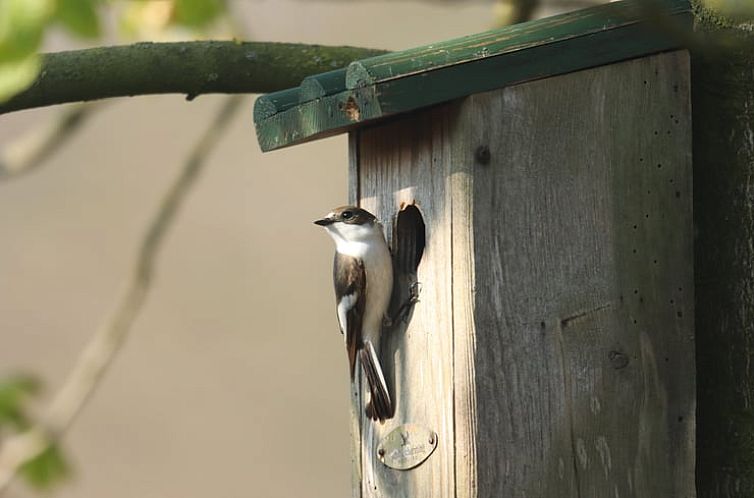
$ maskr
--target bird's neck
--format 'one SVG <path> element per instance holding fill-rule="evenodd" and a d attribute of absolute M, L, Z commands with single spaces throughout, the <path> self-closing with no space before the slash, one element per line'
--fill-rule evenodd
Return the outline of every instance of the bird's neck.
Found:
<path fill-rule="evenodd" d="M 368 254 L 378 248 L 380 243 L 380 239 L 370 240 L 349 240 L 340 238 L 336 238 L 336 251 L 341 254 L 353 257 L 360 259 L 364 259 Z"/>
<path fill-rule="evenodd" d="M 357 258 L 362 259 L 375 252 L 380 252 L 383 248 L 387 248 L 385 240 L 379 225 L 373 225 L 367 230 L 362 230 L 358 232 L 358 236 L 353 236 L 357 233 L 343 233 L 339 231 L 331 231 L 331 234 L 336 244 L 336 251 L 341 254 Z"/>

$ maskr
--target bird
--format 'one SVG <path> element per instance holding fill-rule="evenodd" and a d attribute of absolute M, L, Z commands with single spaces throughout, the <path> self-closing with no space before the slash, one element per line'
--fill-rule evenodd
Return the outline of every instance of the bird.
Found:
<path fill-rule="evenodd" d="M 335 209 L 314 224 L 324 227 L 336 244 L 333 271 L 337 316 L 341 332 L 344 336 L 348 358 L 351 382 L 354 382 L 357 357 L 364 373 L 370 394 L 370 399 L 366 406 L 366 414 L 373 420 L 383 422 L 393 416 L 393 405 L 379 358 L 381 333 L 391 299 L 393 284 L 393 269 L 391 255 L 381 224 L 373 214 L 357 206 L 343 206 Z"/>

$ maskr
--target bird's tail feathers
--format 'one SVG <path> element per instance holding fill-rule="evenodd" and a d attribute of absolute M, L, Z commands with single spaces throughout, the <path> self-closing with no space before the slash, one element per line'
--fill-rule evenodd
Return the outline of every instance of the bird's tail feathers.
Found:
<path fill-rule="evenodd" d="M 365 341 L 363 349 L 360 352 L 360 360 L 367 382 L 370 392 L 370 400 L 366 407 L 367 416 L 375 420 L 385 421 L 393 416 L 393 406 L 382 369 L 374 347 L 370 341 Z"/>

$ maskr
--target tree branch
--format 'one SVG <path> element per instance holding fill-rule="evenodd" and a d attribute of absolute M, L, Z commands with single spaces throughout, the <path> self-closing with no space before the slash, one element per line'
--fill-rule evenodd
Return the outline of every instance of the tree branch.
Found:
<path fill-rule="evenodd" d="M 19 110 L 70 102 L 94 100 L 104 98 L 151 94 L 184 93 L 189 100 L 199 95 L 210 93 L 266 93 L 299 85 L 304 77 L 342 67 L 354 60 L 386 53 L 381 50 L 361 48 L 261 42 L 200 41 L 171 43 L 138 43 L 133 45 L 105 47 L 45 54 L 40 75 L 31 87 L 0 106 L 0 114 Z"/>

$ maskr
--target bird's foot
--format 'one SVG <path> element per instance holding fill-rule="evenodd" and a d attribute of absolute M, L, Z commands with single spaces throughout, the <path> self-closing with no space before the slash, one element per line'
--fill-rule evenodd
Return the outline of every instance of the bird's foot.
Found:
<path fill-rule="evenodd" d="M 401 323 L 405 323 L 408 317 L 410 311 L 415 304 L 419 302 L 419 296 L 421 292 L 421 282 L 415 281 L 409 287 L 409 296 L 400 306 L 396 312 L 390 317 L 385 317 L 385 326 L 390 327 L 394 327 Z"/>

